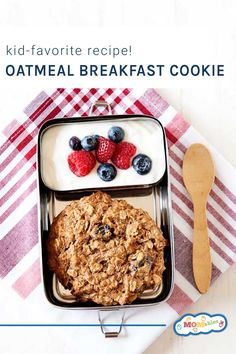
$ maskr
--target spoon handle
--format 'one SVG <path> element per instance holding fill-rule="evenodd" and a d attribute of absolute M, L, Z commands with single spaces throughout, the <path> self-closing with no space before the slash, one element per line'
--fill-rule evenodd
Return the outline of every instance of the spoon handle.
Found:
<path fill-rule="evenodd" d="M 211 279 L 211 269 L 212 271 L 211 260 L 210 247 L 208 233 L 206 213 L 206 200 L 201 199 L 197 199 L 194 203 L 194 222 L 193 245 L 193 258 L 192 256 L 194 278 L 198 289 L 201 293 L 206 293 L 210 285 Z"/>

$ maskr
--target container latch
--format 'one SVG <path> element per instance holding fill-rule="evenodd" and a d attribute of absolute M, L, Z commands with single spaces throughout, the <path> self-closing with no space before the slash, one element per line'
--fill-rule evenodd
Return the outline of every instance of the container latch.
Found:
<path fill-rule="evenodd" d="M 105 338 L 117 338 L 121 332 L 122 328 L 124 324 L 124 319 L 125 313 L 126 312 L 122 311 L 120 323 L 110 324 L 112 323 L 104 323 L 105 318 L 104 317 L 102 318 L 101 314 L 107 312 L 105 313 L 111 312 L 118 311 L 116 310 L 99 310 L 98 313 L 98 317 L 100 325 L 101 330 L 102 332 L 105 336 Z M 108 330 L 107 327 L 113 327 L 111 328 L 118 327 L 118 330 L 116 331 L 113 330 L 111 331 Z"/>
<path fill-rule="evenodd" d="M 98 100 L 94 102 L 91 106 L 89 112 L 89 116 L 92 116 L 95 108 L 98 107 L 106 107 L 108 111 L 108 114 L 111 115 L 112 115 L 112 110 L 110 104 L 109 105 L 106 101 L 102 100 Z"/>

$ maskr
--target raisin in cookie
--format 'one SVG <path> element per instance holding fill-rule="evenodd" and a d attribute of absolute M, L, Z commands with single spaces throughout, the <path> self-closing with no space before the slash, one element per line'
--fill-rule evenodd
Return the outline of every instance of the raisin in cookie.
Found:
<path fill-rule="evenodd" d="M 166 242 L 160 230 L 146 211 L 133 207 L 124 200 L 115 200 L 105 193 L 97 192 L 90 196 L 81 198 L 79 201 L 73 202 L 64 209 L 53 221 L 48 242 L 48 263 L 51 270 L 55 272 L 59 280 L 65 288 L 70 289 L 72 294 L 80 301 L 93 301 L 98 304 L 107 305 L 128 304 L 134 301 L 145 289 L 153 288 L 161 283 L 164 267 L 164 249 Z"/>

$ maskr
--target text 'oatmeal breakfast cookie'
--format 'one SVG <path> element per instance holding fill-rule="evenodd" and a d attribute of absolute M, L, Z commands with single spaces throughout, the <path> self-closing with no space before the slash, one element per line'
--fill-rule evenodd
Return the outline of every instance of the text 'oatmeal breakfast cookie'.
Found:
<path fill-rule="evenodd" d="M 80 301 L 93 301 L 98 304 L 107 305 L 128 304 L 134 301 L 145 289 L 153 288 L 161 283 L 164 267 L 164 249 L 166 242 L 160 230 L 147 212 L 133 207 L 124 200 L 115 200 L 105 193 L 97 192 L 90 196 L 81 198 L 79 201 L 73 202 L 64 209 L 53 221 L 48 242 L 48 263 L 51 270 L 55 272 L 59 280 L 65 288 L 70 289 L 72 294 Z"/>

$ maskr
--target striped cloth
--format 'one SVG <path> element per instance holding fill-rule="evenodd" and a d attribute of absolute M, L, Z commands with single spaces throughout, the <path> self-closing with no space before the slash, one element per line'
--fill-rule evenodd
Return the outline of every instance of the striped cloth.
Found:
<path fill-rule="evenodd" d="M 194 142 L 200 142 L 207 145 L 213 156 L 216 167 L 216 179 L 208 200 L 207 209 L 208 222 L 213 268 L 212 275 L 212 283 L 236 261 L 236 170 L 180 115 L 153 89 L 149 89 L 145 92 L 137 89 L 57 89 L 41 92 L 25 109 L 23 114 L 9 124 L 1 134 L 1 162 L 0 166 L 1 200 L 0 265 L 0 290 L 2 286 L 5 292 L 15 290 L 18 295 L 18 302 L 26 305 L 33 306 L 36 318 L 36 310 L 34 306 L 37 302 L 37 310 L 45 310 L 45 318 L 54 322 L 79 320 L 71 312 L 62 314 L 59 310 L 50 309 L 45 305 L 41 287 L 38 239 L 37 211 L 36 168 L 36 146 L 37 136 L 40 126 L 47 120 L 60 117 L 87 116 L 92 102 L 98 99 L 104 99 L 111 105 L 114 114 L 143 114 L 152 115 L 160 119 L 165 128 L 169 148 L 175 243 L 176 268 L 174 292 L 166 303 L 144 311 L 136 310 L 131 322 L 164 322 L 168 325 L 192 303 L 198 299 L 200 295 L 195 287 L 192 271 L 191 256 L 193 225 L 193 216 L 192 203 L 183 185 L 181 168 L 183 157 L 187 147 Z M 152 328 L 139 339 L 138 329 L 129 329 L 133 335 L 122 339 L 124 341 L 132 341 L 132 353 L 139 353 L 164 329 Z M 81 311 L 80 322 L 96 322 L 96 316 Z M 95 114 L 104 114 L 104 108 L 98 108 Z M 117 343 L 117 352 L 121 351 L 121 345 Z M 19 307 L 19 318 L 24 318 Z M 99 332 L 96 340 L 101 341 L 101 336 Z M 135 344 L 132 338 L 136 337 Z"/>

